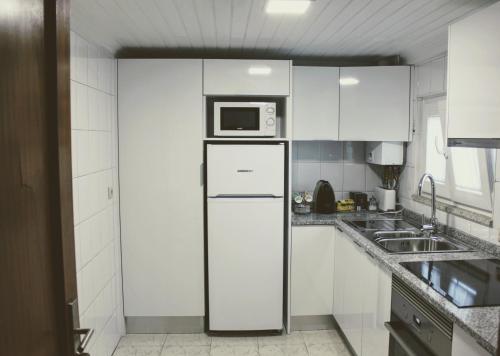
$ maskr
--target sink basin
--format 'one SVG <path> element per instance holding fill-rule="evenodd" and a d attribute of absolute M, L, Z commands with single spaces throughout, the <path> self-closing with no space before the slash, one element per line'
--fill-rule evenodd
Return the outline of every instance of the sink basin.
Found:
<path fill-rule="evenodd" d="M 390 238 L 378 238 L 374 241 L 388 252 L 401 254 L 408 253 L 423 253 L 452 252 L 466 251 L 469 250 L 467 247 L 457 244 L 444 238 L 435 236 L 431 237 L 417 236 L 412 237 Z"/>

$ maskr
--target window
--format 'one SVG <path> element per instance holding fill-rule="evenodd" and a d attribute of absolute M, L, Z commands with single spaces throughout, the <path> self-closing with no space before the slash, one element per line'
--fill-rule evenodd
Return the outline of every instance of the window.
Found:
<path fill-rule="evenodd" d="M 488 211 L 492 211 L 492 200 L 491 196 L 493 169 L 495 154 L 494 150 L 461 147 L 447 147 L 445 139 L 446 111 L 446 97 L 424 99 L 421 103 L 421 125 L 422 129 L 421 144 L 422 149 L 421 156 L 426 158 L 420 164 L 420 173 L 429 172 L 435 177 L 438 196 L 461 204 Z M 429 192 L 428 184 L 423 190 Z"/>

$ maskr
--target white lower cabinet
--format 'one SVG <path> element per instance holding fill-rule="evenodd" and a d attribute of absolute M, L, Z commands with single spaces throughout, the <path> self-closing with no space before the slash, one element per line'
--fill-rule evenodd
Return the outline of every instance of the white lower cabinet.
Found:
<path fill-rule="evenodd" d="M 452 356 L 485 356 L 490 355 L 487 351 L 477 344 L 473 338 L 462 329 L 455 324 L 453 327 L 452 352 Z"/>
<path fill-rule="evenodd" d="M 335 228 L 332 226 L 293 226 L 292 231 L 291 272 L 291 316 L 332 315 L 333 284 Z"/>
<path fill-rule="evenodd" d="M 391 286 L 391 274 L 382 269 L 378 265 L 362 248 L 358 246 L 338 228 L 335 235 L 334 278 L 334 292 L 333 315 L 357 355 L 384 356 L 388 355 L 389 335 L 383 323 L 390 320 Z"/>

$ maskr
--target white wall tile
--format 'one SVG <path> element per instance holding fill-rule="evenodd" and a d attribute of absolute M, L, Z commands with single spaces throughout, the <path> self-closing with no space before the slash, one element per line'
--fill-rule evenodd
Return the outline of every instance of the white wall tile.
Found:
<path fill-rule="evenodd" d="M 78 180 L 75 178 L 73 178 L 72 181 L 73 201 L 73 207 L 74 223 L 75 225 L 79 223 L 80 221 L 80 217 L 79 204 L 80 206 L 79 199 L 79 195 Z"/>
<path fill-rule="evenodd" d="M 382 170 L 383 170 L 382 166 L 367 164 L 366 167 L 366 171 L 365 190 L 368 191 L 372 192 L 376 189 L 374 188 L 382 185 Z"/>
<path fill-rule="evenodd" d="M 310 191 L 310 192 L 314 191 L 315 186 L 320 176 L 320 162 L 308 162 L 300 161 L 297 166 L 298 172 L 297 182 L 296 187 L 296 191 Z"/>
<path fill-rule="evenodd" d="M 73 190 L 75 233 L 75 248 L 77 267 L 77 278 L 81 325 L 94 328 L 96 332 L 89 348 L 95 356 L 111 356 L 120 336 L 124 333 L 123 302 L 121 292 L 121 274 L 119 212 L 119 195 L 117 172 L 118 165 L 116 103 L 116 62 L 111 55 L 100 47 L 90 44 L 72 31 L 71 36 L 71 72 L 72 156 L 74 168 Z M 112 199 L 108 198 L 108 187 L 114 187 L 115 194 Z"/>
<path fill-rule="evenodd" d="M 76 159 L 78 156 L 78 133 L 76 130 L 72 130 L 71 133 L 71 149 L 72 155 L 75 159 L 72 159 L 72 176 L 73 178 L 78 176 L 78 159 Z"/>
<path fill-rule="evenodd" d="M 332 186 L 335 192 L 342 191 L 343 187 L 343 172 L 344 166 L 342 162 L 324 162 L 323 160 L 320 164 L 320 179 L 329 181 Z"/>
<path fill-rule="evenodd" d="M 499 229 L 500 229 L 500 182 L 496 181 L 494 185 L 494 205 L 493 224 L 494 228 Z M 500 158 L 500 157 L 496 157 L 499 158 Z"/>
<path fill-rule="evenodd" d="M 345 163 L 344 166 L 343 191 L 347 192 L 350 191 L 365 191 L 366 189 L 365 172 L 366 164 L 356 163 Z"/>
<path fill-rule="evenodd" d="M 314 141 L 306 141 L 302 142 L 298 142 L 298 150 L 297 155 L 298 153 L 297 159 L 300 161 L 310 161 L 319 162 L 320 160 L 320 142 Z"/>
<path fill-rule="evenodd" d="M 498 183 L 500 180 L 500 149 L 497 149 L 496 152 L 495 157 L 496 161 L 495 178 L 495 179 Z"/>
<path fill-rule="evenodd" d="M 88 129 L 88 88 L 86 85 L 76 82 L 72 82 L 71 89 L 71 101 L 72 129 Z"/>
<path fill-rule="evenodd" d="M 77 171 L 77 176 L 82 176 L 91 172 L 91 164 L 90 149 L 91 147 L 89 137 L 89 131 L 83 130 L 73 130 L 74 134 L 76 146 L 76 150 L 73 155 L 73 159 L 77 158 L 76 159 L 77 163 L 76 165 Z"/>
<path fill-rule="evenodd" d="M 366 160 L 365 151 L 366 153 L 366 146 L 365 142 L 348 141 L 350 142 L 343 142 L 343 159 L 347 162 L 351 162 L 364 163 Z"/>
<path fill-rule="evenodd" d="M 89 44 L 88 48 L 88 52 L 87 75 L 87 83 L 90 87 L 94 88 L 98 88 L 98 62 L 99 52 L 98 47 Z"/>
<path fill-rule="evenodd" d="M 320 158 L 322 162 L 337 162 L 342 161 L 343 153 L 343 146 L 342 142 L 338 141 L 324 141 L 320 143 Z"/>

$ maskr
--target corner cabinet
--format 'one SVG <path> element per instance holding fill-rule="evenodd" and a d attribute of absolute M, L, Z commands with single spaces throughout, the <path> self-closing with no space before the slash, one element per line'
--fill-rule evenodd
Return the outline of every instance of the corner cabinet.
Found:
<path fill-rule="evenodd" d="M 374 66 L 370 67 L 340 67 L 340 113 L 339 140 L 360 141 L 408 141 L 410 133 L 410 78 L 411 72 L 409 66 Z"/>
<path fill-rule="evenodd" d="M 209 96 L 225 95 L 229 96 L 236 95 L 271 96 L 290 96 L 290 75 L 291 61 L 285 60 L 241 60 L 219 59 L 207 59 L 203 61 L 203 94 Z"/>
<path fill-rule="evenodd" d="M 495 3 L 449 26 L 448 57 L 448 114 L 447 133 L 448 139 L 481 139 L 500 138 L 500 42 L 498 36 L 500 28 L 500 3 Z"/>
<path fill-rule="evenodd" d="M 335 228 L 332 226 L 293 226 L 292 231 L 291 270 L 291 316 L 305 316 L 328 315 L 332 315 L 333 284 L 334 262 L 334 244 Z"/>
<path fill-rule="evenodd" d="M 203 216 L 203 189 L 200 174 L 203 161 L 202 126 L 202 61 L 194 59 L 119 59 L 118 64 L 118 85 L 120 196 L 123 272 L 124 313 L 126 317 L 204 316 Z"/>
<path fill-rule="evenodd" d="M 293 140 L 339 140 L 339 67 L 325 67 L 293 66 Z"/>
<path fill-rule="evenodd" d="M 358 356 L 387 356 L 389 345 L 389 335 L 383 323 L 390 320 L 391 288 L 392 287 L 391 274 L 380 267 L 372 257 L 359 246 L 338 227 L 335 235 L 334 284 L 333 315 L 350 344 Z"/>

